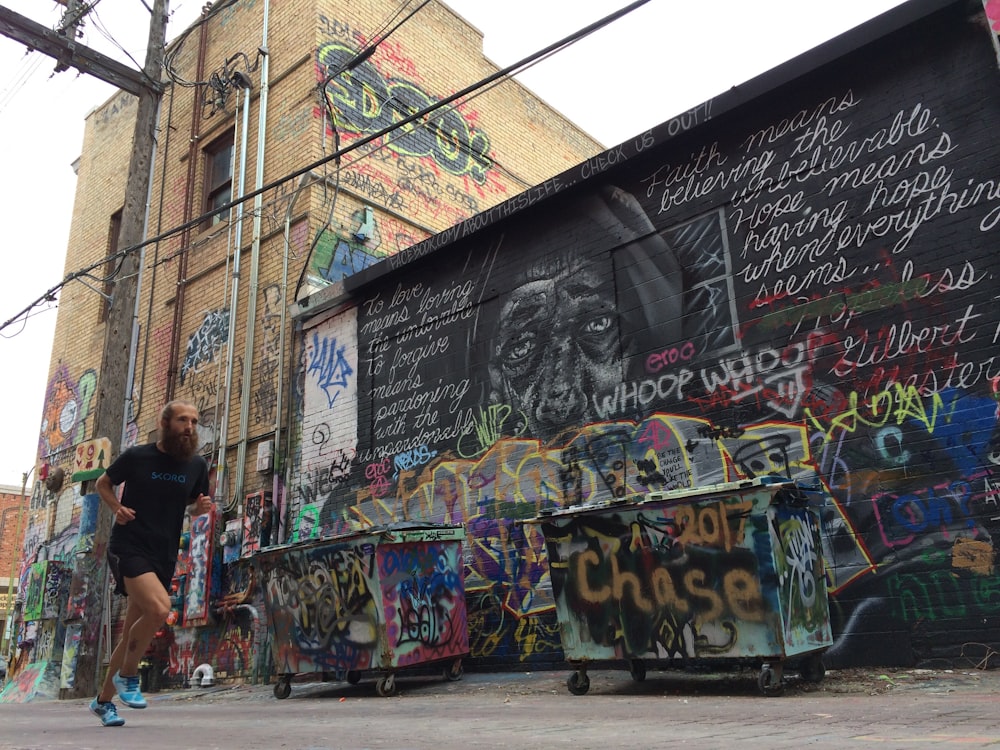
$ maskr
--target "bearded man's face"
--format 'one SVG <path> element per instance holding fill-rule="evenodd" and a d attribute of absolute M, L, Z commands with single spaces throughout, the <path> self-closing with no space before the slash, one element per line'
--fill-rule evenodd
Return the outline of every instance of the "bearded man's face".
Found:
<path fill-rule="evenodd" d="M 161 441 L 165 452 L 178 459 L 187 460 L 193 457 L 198 447 L 198 436 L 197 432 L 198 414 L 195 408 L 182 405 L 178 405 L 175 409 L 170 419 L 161 421 Z"/>

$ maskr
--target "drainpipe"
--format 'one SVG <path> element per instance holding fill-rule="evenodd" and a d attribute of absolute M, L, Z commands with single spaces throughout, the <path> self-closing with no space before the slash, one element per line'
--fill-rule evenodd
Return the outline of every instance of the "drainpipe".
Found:
<path fill-rule="evenodd" d="M 210 687 L 215 685 L 213 668 L 208 663 L 203 663 L 195 669 L 188 683 L 194 688 L 196 682 L 200 681 L 200 687 Z"/>
<path fill-rule="evenodd" d="M 167 359 L 168 370 L 164 401 L 169 402 L 174 398 L 178 370 L 178 353 L 180 349 L 181 326 L 186 293 L 188 258 L 188 248 L 192 231 L 190 227 L 182 231 L 180 238 L 180 252 L 178 256 L 176 290 L 170 334 L 170 346 Z M 198 162 L 201 114 L 197 99 L 199 93 L 194 93 L 195 100 L 192 107 L 192 119 L 190 129 L 187 171 L 185 187 L 186 192 L 183 219 L 183 223 L 187 224 L 193 218 L 195 189 L 194 185 Z M 206 22 L 199 25 L 199 42 L 196 66 L 196 80 L 204 80 L 204 74 L 208 40 Z M 208 10 L 202 13 L 202 21 Z"/>
<path fill-rule="evenodd" d="M 261 71 L 260 84 L 255 181 L 253 232 L 251 255 L 251 267 L 248 294 L 247 324 L 246 328 L 239 433 L 236 464 L 236 498 L 243 497 L 249 422 L 249 410 L 251 398 L 254 358 L 254 345 L 257 297 L 259 292 L 259 274 L 263 194 L 259 191 L 263 185 L 267 114 L 269 63 L 269 56 L 267 52 L 269 13 L 269 0 L 265 0 L 263 11 L 263 26 L 261 51 L 263 56 Z"/>
<path fill-rule="evenodd" d="M 240 142 L 240 158 L 239 181 L 236 197 L 240 201 L 236 206 L 236 213 L 232 223 L 235 223 L 235 237 L 233 245 L 233 257 L 232 286 L 228 324 L 227 363 L 225 374 L 225 383 L 222 392 L 225 403 L 222 422 L 219 428 L 218 463 L 219 471 L 223 471 L 226 464 L 226 455 L 228 440 L 228 429 L 234 359 L 234 331 L 237 316 L 244 207 L 243 197 L 245 193 L 245 177 L 247 157 L 247 138 L 251 89 L 249 80 L 241 76 L 237 81 L 243 85 L 242 111 L 242 130 Z M 236 475 L 240 484 L 242 473 L 238 466 Z M 217 482 L 217 493 L 224 483 Z M 239 487 L 233 498 L 240 498 Z"/>
<path fill-rule="evenodd" d="M 274 503 L 283 510 L 274 520 L 279 534 L 277 543 L 282 543 L 286 540 L 280 536 L 280 531 L 287 526 L 283 523 L 287 510 L 283 504 L 279 505 L 281 486 L 281 473 L 277 466 L 281 453 L 280 447 L 282 436 L 282 414 L 286 413 L 284 402 L 284 377 L 287 310 L 288 306 L 286 297 L 288 285 L 290 246 L 290 230 L 291 216 L 303 189 L 315 179 L 310 172 L 300 176 L 294 193 L 286 210 L 283 233 L 283 255 L 281 288 L 282 300 L 279 328 L 279 360 L 277 370 L 279 374 L 276 398 L 276 408 L 274 429 L 275 443 L 273 454 L 275 465 L 272 496 Z M 287 489 L 289 479 L 288 468 L 283 466 L 285 477 L 284 485 Z"/>

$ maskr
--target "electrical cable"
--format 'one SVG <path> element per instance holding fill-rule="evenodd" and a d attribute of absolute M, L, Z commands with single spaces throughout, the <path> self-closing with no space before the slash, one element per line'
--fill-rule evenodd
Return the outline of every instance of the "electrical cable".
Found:
<path fill-rule="evenodd" d="M 412 10 L 395 25 L 389 28 L 390 24 L 403 13 L 412 0 L 405 0 L 391 17 L 381 24 L 374 34 L 374 40 L 368 43 L 335 71 L 328 71 L 322 83 L 318 87 L 324 104 L 324 122 L 322 140 L 323 153 L 326 154 L 326 127 L 327 117 L 334 139 L 334 152 L 340 151 L 340 137 L 335 110 L 329 96 L 328 87 L 330 82 L 344 73 L 357 67 L 372 56 L 378 46 L 431 1 L 423 0 L 419 6 Z M 332 224 L 340 192 L 340 176 L 341 160 L 337 157 L 334 181 L 334 192 L 325 222 L 318 229 L 305 255 L 305 259 L 294 292 L 296 298 L 308 273 L 310 260 L 323 235 Z M 325 194 L 330 177 L 324 163 L 324 168 L 322 185 Z"/>
<path fill-rule="evenodd" d="M 100 0 L 93 0 L 89 4 L 83 3 L 77 5 L 74 9 L 70 10 L 67 4 L 67 9 L 55 30 L 59 33 L 64 35 L 70 27 L 74 27 L 81 23 L 88 14 L 94 10 Z"/>
<path fill-rule="evenodd" d="M 210 111 L 202 116 L 206 119 L 221 110 L 225 111 L 229 93 L 233 90 L 240 90 L 242 86 L 238 79 L 243 78 L 249 79 L 250 75 L 258 70 L 263 53 L 259 49 L 257 56 L 252 65 L 247 54 L 243 52 L 238 52 L 226 59 L 221 69 L 212 73 L 203 85 L 204 89 L 202 93 L 202 108 L 211 107 Z M 243 71 L 231 64 L 239 60 L 243 60 Z"/>
<path fill-rule="evenodd" d="M 20 62 L 12 80 L 0 93 L 0 113 L 2 113 L 14 98 L 26 85 L 29 79 L 36 73 L 42 62 L 46 57 L 39 52 L 26 51 Z"/>
<path fill-rule="evenodd" d="M 53 307 L 47 307 L 29 314 L 25 314 L 23 320 L 23 324 L 21 329 L 14 333 L 9 335 L 3 333 L 1 328 L 0 331 L 0 338 L 8 339 L 12 339 L 21 334 L 27 325 L 27 321 L 32 318 L 58 308 L 58 306 Z M 48 300 L 51 302 L 55 300 Z"/>
<path fill-rule="evenodd" d="M 96 2 L 90 6 L 91 15 L 94 28 L 106 39 L 110 42 L 129 58 L 138 70 L 142 70 L 143 66 L 108 30 L 102 19 L 98 15 L 95 8 Z"/>
<path fill-rule="evenodd" d="M 334 179 L 334 192 L 326 220 L 322 226 L 318 229 L 308 250 L 292 297 L 297 298 L 299 292 L 305 279 L 313 253 L 324 233 L 332 223 L 340 192 L 340 177 L 341 161 L 338 157 L 336 161 L 336 169 Z M 325 106 L 325 116 L 330 117 L 330 125 L 334 138 L 334 152 L 339 151 L 340 147 L 339 131 L 336 125 L 335 116 L 325 85 L 323 95 Z M 325 153 L 325 123 L 324 125 L 323 137 Z M 328 178 L 324 178 L 324 191 L 326 184 Z"/>
<path fill-rule="evenodd" d="M 651 0 L 635 0 L 635 1 L 550 45 L 444 98 L 408 115 L 401 120 L 385 128 L 362 137 L 324 157 L 246 194 L 240 198 L 147 239 L 119 251 L 112 257 L 125 256 L 135 252 L 148 245 L 165 240 L 188 229 L 196 227 L 215 214 L 232 208 L 242 202 L 253 198 L 321 167 L 328 163 L 413 123 L 426 118 L 438 110 L 464 99 L 480 89 L 492 87 L 495 82 L 508 78 L 611 23 L 647 3 Z M 23 310 L 0 325 L 0 332 L 47 299 L 54 298 L 56 292 L 70 282 L 112 259 L 108 256 L 79 271 L 70 274 Z M 216 8 L 225 7 L 238 0 L 231 1 Z"/>
<path fill-rule="evenodd" d="M 190 34 L 213 18 L 223 10 L 235 4 L 241 0 L 227 0 L 213 6 L 198 20 L 186 28 L 177 38 L 170 42 L 164 56 L 164 70 L 169 79 L 176 84 L 183 87 L 194 87 L 207 84 L 207 81 L 188 81 L 182 78 L 176 71 L 174 67 L 174 62 Z"/>

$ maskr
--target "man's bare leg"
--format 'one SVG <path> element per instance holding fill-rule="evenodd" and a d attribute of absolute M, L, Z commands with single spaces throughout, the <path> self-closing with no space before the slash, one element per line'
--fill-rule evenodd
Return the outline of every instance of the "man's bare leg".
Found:
<path fill-rule="evenodd" d="M 109 701 L 117 694 L 111 678 L 117 673 L 126 676 L 138 675 L 139 663 L 156 633 L 167 619 L 170 609 L 169 595 L 156 575 L 151 572 L 136 577 L 124 579 L 128 600 L 122 637 L 112 654 L 98 700 L 102 702 Z"/>

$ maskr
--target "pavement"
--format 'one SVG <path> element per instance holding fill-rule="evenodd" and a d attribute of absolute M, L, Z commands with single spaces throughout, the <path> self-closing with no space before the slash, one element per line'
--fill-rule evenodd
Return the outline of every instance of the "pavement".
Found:
<path fill-rule="evenodd" d="M 449 681 L 438 675 L 396 675 L 396 695 L 379 697 L 376 676 L 365 675 L 359 684 L 295 680 L 287 698 L 278 699 L 273 685 L 221 685 L 147 694 L 150 706 L 140 711 L 119 706 L 125 727 L 103 728 L 82 699 L 0 705 L 0 750 L 120 750 L 231 750 L 348 750 L 376 748 L 453 750 L 473 748 L 657 748 L 669 745 L 712 750 L 758 748 L 1000 748 L 1000 670 L 830 670 L 818 684 L 786 673 L 783 696 L 765 697 L 758 688 L 758 673 L 750 670 L 717 673 L 649 670 L 645 680 L 637 682 L 622 668 L 590 669 L 590 690 L 584 695 L 572 695 L 567 688 L 568 668 L 535 672 L 466 673 L 460 681 Z"/>

